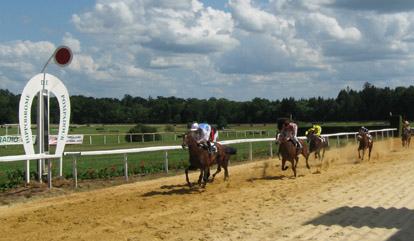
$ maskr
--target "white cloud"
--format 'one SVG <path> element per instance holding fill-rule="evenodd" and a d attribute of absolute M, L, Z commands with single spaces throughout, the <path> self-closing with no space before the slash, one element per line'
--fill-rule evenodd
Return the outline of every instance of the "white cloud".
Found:
<path fill-rule="evenodd" d="M 313 31 L 314 29 L 318 33 L 326 34 L 337 39 L 348 40 L 353 41 L 357 41 L 361 38 L 361 34 L 359 30 L 355 27 L 343 28 L 339 25 L 337 20 L 335 18 L 329 17 L 323 14 L 319 13 L 309 13 L 308 19 L 311 23 Z"/>
<path fill-rule="evenodd" d="M 294 25 L 294 21 L 279 17 L 271 13 L 264 11 L 252 6 L 251 0 L 229 0 L 229 5 L 232 11 L 232 15 L 235 20 L 238 24 L 239 28 L 254 32 L 266 32 L 270 34 L 278 34 L 276 35 L 286 34 L 293 29 Z"/>
<path fill-rule="evenodd" d="M 73 53 L 80 53 L 81 51 L 81 45 L 80 41 L 74 38 L 73 37 L 70 33 L 65 33 L 64 37 L 62 39 L 62 44 L 70 48 L 71 49 Z"/>

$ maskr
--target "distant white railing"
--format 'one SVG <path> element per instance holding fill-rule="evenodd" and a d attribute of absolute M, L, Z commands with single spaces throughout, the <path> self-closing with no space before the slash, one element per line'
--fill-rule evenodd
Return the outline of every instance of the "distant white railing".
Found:
<path fill-rule="evenodd" d="M 64 155 L 73 155 L 73 172 L 75 188 L 77 185 L 77 156 L 90 156 L 103 155 L 124 154 L 124 171 L 125 179 L 128 180 L 128 173 L 127 154 L 145 152 L 160 151 L 164 151 L 164 155 L 165 171 L 168 172 L 168 158 L 167 150 L 177 150 L 183 148 L 180 146 L 157 146 L 155 147 L 150 147 L 126 149 L 111 150 L 93 151 L 69 152 L 64 152 Z M 62 176 L 62 156 L 58 155 L 38 155 L 26 155 L 12 156 L 0 157 L 0 162 L 4 162 L 21 161 L 26 160 L 26 182 L 29 183 L 29 160 L 42 159 L 52 159 L 59 158 L 59 176 Z M 249 160 L 252 161 L 252 142 L 270 142 L 270 156 L 273 157 L 272 144 L 275 140 L 274 136 L 273 138 L 247 139 L 240 139 L 223 141 L 219 141 L 219 143 L 225 145 L 243 143 L 250 143 L 249 150 Z M 358 132 L 343 132 L 345 133 L 326 134 L 320 135 L 328 138 L 328 144 L 331 137 L 337 137 L 338 146 L 340 146 L 340 136 L 346 136 L 346 142 L 349 142 L 349 136 L 354 136 L 355 140 L 356 140 Z M 387 128 L 389 129 L 371 130 L 369 134 L 375 134 L 372 136 L 378 140 L 378 133 L 381 133 L 381 138 L 384 139 L 384 132 L 389 139 L 391 131 L 391 137 L 394 136 L 394 132 L 397 128 Z M 298 138 L 306 139 L 305 135 Z"/>

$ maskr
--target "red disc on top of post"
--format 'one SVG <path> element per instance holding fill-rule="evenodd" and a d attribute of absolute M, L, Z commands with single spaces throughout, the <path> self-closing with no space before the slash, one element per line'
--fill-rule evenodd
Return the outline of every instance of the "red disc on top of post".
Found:
<path fill-rule="evenodd" d="M 72 60 L 72 53 L 69 47 L 65 46 L 61 46 L 57 48 L 54 55 L 54 61 L 58 66 L 63 67 L 64 67 L 70 64 Z"/>

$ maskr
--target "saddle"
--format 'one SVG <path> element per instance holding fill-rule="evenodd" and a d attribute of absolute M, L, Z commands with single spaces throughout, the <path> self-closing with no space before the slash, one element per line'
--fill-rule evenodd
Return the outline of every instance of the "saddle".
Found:
<path fill-rule="evenodd" d="M 209 154 L 213 154 L 217 153 L 217 148 L 215 144 L 211 142 L 210 141 L 211 147 L 210 149 L 207 143 L 204 144 L 200 143 L 197 145 L 201 147 L 205 150 L 209 152 Z"/>

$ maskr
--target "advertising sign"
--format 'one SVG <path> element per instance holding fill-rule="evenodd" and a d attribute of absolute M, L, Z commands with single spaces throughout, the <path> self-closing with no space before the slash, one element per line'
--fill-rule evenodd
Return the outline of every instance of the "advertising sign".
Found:
<path fill-rule="evenodd" d="M 23 140 L 21 136 L 18 136 L 8 135 L 6 136 L 0 136 L 0 146 L 3 145 L 5 146 L 10 145 L 21 145 L 23 144 Z M 32 135 L 32 141 L 35 142 L 36 138 L 35 134 L 33 137 Z"/>
<path fill-rule="evenodd" d="M 68 135 L 67 138 L 66 145 L 70 145 L 83 144 L 83 139 L 84 135 Z M 49 145 L 57 145 L 58 136 L 56 135 L 50 135 L 49 138 Z"/>

